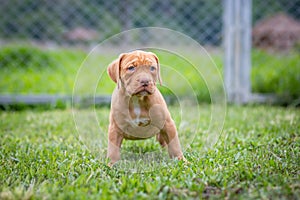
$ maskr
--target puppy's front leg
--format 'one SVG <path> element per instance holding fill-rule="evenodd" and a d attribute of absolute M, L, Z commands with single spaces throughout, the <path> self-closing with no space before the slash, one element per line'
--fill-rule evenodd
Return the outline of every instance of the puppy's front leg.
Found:
<path fill-rule="evenodd" d="M 122 134 L 118 133 L 120 132 L 116 130 L 118 129 L 111 126 L 109 127 L 108 136 L 108 143 L 107 156 L 110 160 L 109 166 L 111 166 L 120 159 L 120 150 L 123 138 Z"/>
<path fill-rule="evenodd" d="M 185 159 L 182 152 L 178 136 L 175 124 L 172 119 L 167 121 L 166 122 L 164 128 L 161 130 L 160 137 L 164 138 L 163 139 L 167 144 L 168 148 L 168 152 L 171 158 L 177 158 L 180 160 L 184 160 L 185 162 Z"/>

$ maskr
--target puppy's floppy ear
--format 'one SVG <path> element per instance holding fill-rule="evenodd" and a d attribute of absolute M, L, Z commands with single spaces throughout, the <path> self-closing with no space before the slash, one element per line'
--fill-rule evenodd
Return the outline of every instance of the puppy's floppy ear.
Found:
<path fill-rule="evenodd" d="M 115 60 L 110 64 L 109 65 L 107 69 L 107 72 L 111 79 L 116 83 L 117 83 L 118 87 L 119 87 L 120 78 L 121 66 L 121 62 L 125 55 L 126 54 L 120 54 L 119 58 Z"/>
<path fill-rule="evenodd" d="M 160 66 L 158 57 L 154 54 L 155 53 L 150 52 L 153 57 L 154 55 L 155 61 L 156 59 L 157 69 L 157 78 L 160 84 L 161 85 L 162 85 L 162 81 L 160 73 Z"/>

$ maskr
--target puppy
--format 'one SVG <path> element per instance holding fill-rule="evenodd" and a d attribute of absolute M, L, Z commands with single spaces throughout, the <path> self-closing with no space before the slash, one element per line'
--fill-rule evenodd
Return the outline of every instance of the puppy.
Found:
<path fill-rule="evenodd" d="M 168 111 L 166 103 L 156 85 L 156 80 L 161 83 L 159 62 L 158 58 L 154 53 L 137 50 L 132 52 L 122 54 L 114 61 L 109 65 L 107 70 L 110 77 L 117 85 L 112 95 L 111 103 L 110 120 L 108 132 L 108 143 L 107 156 L 110 160 L 110 166 L 111 166 L 120 159 L 120 149 L 123 139 L 136 140 L 149 138 L 155 136 L 162 147 L 167 147 L 170 158 L 177 158 L 180 160 L 185 160 L 181 148 L 175 124 L 171 117 L 170 112 Z"/>

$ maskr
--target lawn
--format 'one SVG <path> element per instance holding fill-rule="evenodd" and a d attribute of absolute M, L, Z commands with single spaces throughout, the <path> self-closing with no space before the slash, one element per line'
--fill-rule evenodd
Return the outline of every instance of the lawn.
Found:
<path fill-rule="evenodd" d="M 95 151 L 85 147 L 84 142 L 79 140 L 73 121 L 71 109 L 41 111 L 37 109 L 31 110 L 0 112 L 0 199 L 155 199 L 197 199 L 201 198 L 256 199 L 300 199 L 299 167 L 300 163 L 300 142 L 299 138 L 300 122 L 300 109 L 265 106 L 229 106 L 222 134 L 219 141 L 212 149 L 204 151 L 200 135 L 207 129 L 210 119 L 210 105 L 203 103 L 200 107 L 201 118 L 200 124 L 190 148 L 186 149 L 184 154 L 190 163 L 186 164 L 180 161 L 165 161 L 148 171 L 136 173 L 117 166 L 111 169 L 106 166 L 106 162 Z M 124 141 L 124 151 L 138 151 L 142 154 L 152 151 L 161 151 L 154 139 L 143 141 Z M 106 133 L 109 108 L 96 108 L 99 127 Z M 170 109 L 178 126 L 180 119 L 178 107 L 171 107 Z M 84 109 L 76 111 L 78 115 L 84 116 L 93 110 Z M 179 133 L 181 138 L 185 138 L 189 131 L 188 127 Z M 143 168 L 143 163 L 138 163 L 139 167 Z"/>

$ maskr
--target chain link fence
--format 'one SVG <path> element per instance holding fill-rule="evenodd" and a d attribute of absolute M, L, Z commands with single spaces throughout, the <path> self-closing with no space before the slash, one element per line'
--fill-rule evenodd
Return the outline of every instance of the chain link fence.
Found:
<path fill-rule="evenodd" d="M 156 0 L 151 1 L 115 0 L 108 1 L 100 0 L 62 0 L 41 1 L 35 0 L 2 0 L 0 10 L 0 67 L 1 73 L 0 94 L 34 94 L 38 93 L 57 94 L 69 94 L 72 90 L 76 69 L 80 64 L 89 50 L 99 43 L 116 34 L 133 28 L 146 27 L 163 27 L 178 31 L 191 37 L 205 47 L 213 56 L 220 68 L 223 64 L 221 59 L 218 63 L 218 58 L 223 56 L 223 7 L 224 1 L 216 0 L 202 0 L 198 1 L 188 0 L 177 1 L 171 0 L 160 1 Z M 299 38 L 300 0 L 268 0 L 264 1 L 252 0 L 252 21 L 253 29 L 252 34 L 253 42 L 251 79 L 252 83 L 252 91 L 260 93 L 276 93 L 299 98 L 299 76 L 294 74 L 299 71 Z M 146 33 L 139 37 L 131 38 L 124 38 L 125 43 L 131 40 L 143 44 L 148 42 L 149 37 Z M 57 69 L 54 76 L 44 71 L 47 66 Z M 44 86 L 43 81 L 55 82 L 61 84 Z M 294 80 L 292 89 L 287 79 L 291 79 L 290 73 Z M 165 38 L 161 37 L 156 37 L 157 42 L 164 42 Z M 17 68 L 21 68 L 25 74 L 21 75 Z M 42 51 L 36 53 L 36 48 Z M 72 78 L 67 75 L 73 73 Z M 287 74 L 283 79 L 282 74 Z M 172 41 L 176 44 L 176 39 Z M 290 68 L 295 70 L 286 70 Z"/>
<path fill-rule="evenodd" d="M 174 1 L 170 0 L 162 1 L 135 1 L 127 0 L 121 1 L 113 0 L 109 1 L 97 0 L 82 1 L 66 0 L 41 1 L 29 0 L 22 1 L 18 0 L 3 0 L 0 10 L 2 14 L 0 25 L 2 44 L 14 40 L 24 40 L 44 44 L 50 43 L 60 45 L 84 43 L 100 42 L 117 33 L 130 29 L 139 27 L 156 26 L 168 28 L 176 30 L 188 35 L 201 43 L 216 45 L 221 44 L 222 26 L 222 5 L 219 0 L 205 1 Z M 145 38 L 140 39 L 145 41 Z"/>

